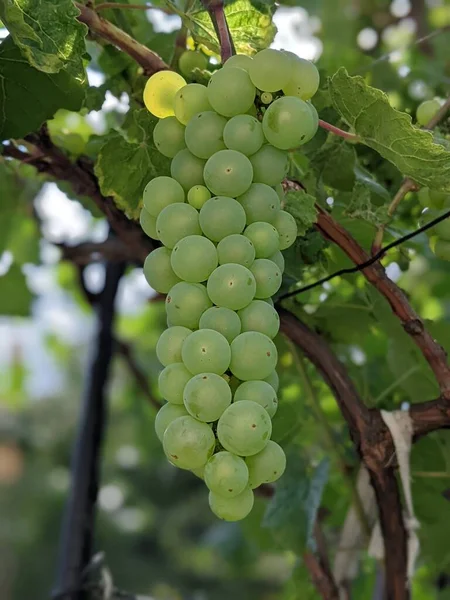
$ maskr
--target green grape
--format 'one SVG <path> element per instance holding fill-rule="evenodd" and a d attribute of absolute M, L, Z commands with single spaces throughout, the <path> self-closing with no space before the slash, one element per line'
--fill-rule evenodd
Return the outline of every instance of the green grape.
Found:
<path fill-rule="evenodd" d="M 236 68 L 240 68 L 246 70 L 248 73 L 252 60 L 250 56 L 239 54 L 231 56 L 223 65 L 223 68 L 227 68 L 231 67 Z"/>
<path fill-rule="evenodd" d="M 178 62 L 178 66 L 180 71 L 184 76 L 189 78 L 192 76 L 194 69 L 198 69 L 203 70 L 207 69 L 208 63 L 208 59 L 205 55 L 200 52 L 196 51 L 187 50 L 180 55 Z"/>
<path fill-rule="evenodd" d="M 186 385 L 192 376 L 183 363 L 172 363 L 163 369 L 159 376 L 158 381 L 159 390 L 162 396 L 169 402 L 175 404 L 183 404 L 183 391 Z"/>
<path fill-rule="evenodd" d="M 280 182 L 276 185 L 275 185 L 273 189 L 275 190 L 280 200 L 280 203 L 283 203 L 285 199 L 285 195 L 284 190 Z"/>
<path fill-rule="evenodd" d="M 271 187 L 265 184 L 259 183 L 253 183 L 247 191 L 237 199 L 242 205 L 245 211 L 247 225 L 259 221 L 265 221 L 271 223 L 280 209 L 280 200 L 275 190 Z"/>
<path fill-rule="evenodd" d="M 227 451 L 222 451 L 213 455 L 208 461 L 205 466 L 204 473 L 204 479 L 209 490 L 216 494 L 225 498 L 232 498 L 243 492 L 247 488 L 249 479 L 248 468 L 245 462 L 242 458 Z"/>
<path fill-rule="evenodd" d="M 254 300 L 246 307 L 238 312 L 242 327 L 242 332 L 255 331 L 262 333 L 272 339 L 276 336 L 279 330 L 280 322 L 277 311 L 269 304 L 260 300 Z"/>
<path fill-rule="evenodd" d="M 191 118 L 198 113 L 211 110 L 211 106 L 207 97 L 207 87 L 197 83 L 191 83 L 179 89 L 174 98 L 174 110 L 175 116 L 180 123 L 187 125 Z"/>
<path fill-rule="evenodd" d="M 435 242 L 433 249 L 435 256 L 443 260 L 450 261 L 450 241 L 438 238 Z"/>
<path fill-rule="evenodd" d="M 172 71 L 167 70 L 156 73 L 150 77 L 145 86 L 143 97 L 145 106 L 151 114 L 159 118 L 163 118 L 174 115 L 174 104 L 175 96 L 179 89 L 186 85 L 186 82 L 182 76 Z"/>
<path fill-rule="evenodd" d="M 249 480 L 251 488 L 255 488 L 264 483 L 270 483 L 279 479 L 284 473 L 286 466 L 286 456 L 282 448 L 275 442 L 270 440 L 263 450 L 257 454 L 246 458 L 246 462 L 249 470 Z"/>
<path fill-rule="evenodd" d="M 155 418 L 155 431 L 158 438 L 162 442 L 165 431 L 170 424 L 176 419 L 183 416 L 187 416 L 188 413 L 184 405 L 179 405 L 175 404 L 167 403 L 160 408 Z"/>
<path fill-rule="evenodd" d="M 217 436 L 221 445 L 228 451 L 241 456 L 250 456 L 259 452 L 265 447 L 270 438 L 272 430 L 272 425 L 270 417 L 266 410 L 259 404 L 251 401 L 244 400 L 231 404 L 224 412 L 217 423 Z"/>
<path fill-rule="evenodd" d="M 156 218 L 151 215 L 145 208 L 142 208 L 140 214 L 140 225 L 143 230 L 150 238 L 154 239 L 158 239 L 156 229 Z"/>
<path fill-rule="evenodd" d="M 245 114 L 249 115 L 256 118 L 258 117 L 258 113 L 255 104 L 252 104 L 250 108 L 247 110 Z"/>
<path fill-rule="evenodd" d="M 272 102 L 273 98 L 272 94 L 269 92 L 263 92 L 261 95 L 261 102 L 264 104 L 269 104 Z"/>
<path fill-rule="evenodd" d="M 437 113 L 440 107 L 440 102 L 436 99 L 423 101 L 418 107 L 416 113 L 416 118 L 418 123 L 423 126 L 426 126 L 429 122 Z"/>
<path fill-rule="evenodd" d="M 197 283 L 204 282 L 218 265 L 217 250 L 213 243 L 205 237 L 197 235 L 191 235 L 182 239 L 174 246 L 171 257 L 171 263 L 174 273 L 183 280 L 188 282 Z"/>
<path fill-rule="evenodd" d="M 252 242 L 255 248 L 256 258 L 266 258 L 279 250 L 280 242 L 278 231 L 272 224 L 264 222 L 253 222 L 245 230 L 243 235 L 249 238 Z"/>
<path fill-rule="evenodd" d="M 250 269 L 254 276 L 256 283 L 256 287 L 255 298 L 262 299 L 268 298 L 274 295 L 280 288 L 282 281 L 282 274 L 277 264 L 268 259 L 256 259 Z"/>
<path fill-rule="evenodd" d="M 208 83 L 207 92 L 208 101 L 215 111 L 223 116 L 230 117 L 244 113 L 249 110 L 253 103 L 255 98 L 256 92 L 255 88 L 251 81 L 248 73 L 244 69 L 231 67 L 214 72 Z"/>
<path fill-rule="evenodd" d="M 273 307 L 274 307 L 274 303 L 272 298 L 262 298 L 264 299 L 260 299 L 264 302 L 268 304 Z"/>
<path fill-rule="evenodd" d="M 156 346 L 156 351 L 157 357 L 163 366 L 168 366 L 169 364 L 182 362 L 181 353 L 182 344 L 187 337 L 193 331 L 183 326 L 172 326 L 165 330 L 161 335 Z"/>
<path fill-rule="evenodd" d="M 233 396 L 236 390 L 242 382 L 240 380 L 233 376 L 231 376 L 229 383 Z"/>
<path fill-rule="evenodd" d="M 283 254 L 279 251 L 277 251 L 277 252 L 270 256 L 269 259 L 270 260 L 276 264 L 281 272 L 281 274 L 284 272 L 285 268 L 285 260 Z"/>
<path fill-rule="evenodd" d="M 264 136 L 261 123 L 253 116 L 246 114 L 241 114 L 230 119 L 227 123 L 223 131 L 223 139 L 227 148 L 238 151 L 247 156 L 252 155 L 260 149 L 264 141 Z"/>
<path fill-rule="evenodd" d="M 270 186 L 274 186 L 281 183 L 287 172 L 288 166 L 288 156 L 286 152 L 280 150 L 269 144 L 264 144 L 261 149 L 249 158 L 253 168 L 253 182 L 258 183 L 264 183 Z"/>
<path fill-rule="evenodd" d="M 286 96 L 294 96 L 304 100 L 310 99 L 317 91 L 320 81 L 319 73 L 315 65 L 309 61 L 299 57 L 293 53 L 286 51 L 284 52 L 290 59 L 290 65 L 291 73 L 290 78 L 287 84 L 283 86 L 282 90 Z"/>
<path fill-rule="evenodd" d="M 241 322 L 239 317 L 236 312 L 224 307 L 213 306 L 202 314 L 199 325 L 201 329 L 211 329 L 219 332 L 226 338 L 229 343 L 241 333 Z"/>
<path fill-rule="evenodd" d="M 216 439 L 211 428 L 208 424 L 200 422 L 190 416 L 183 416 L 173 421 L 167 428 L 163 437 L 163 447 L 167 457 L 174 465 L 180 468 L 190 470 L 199 469 L 204 466 L 214 451 Z"/>
<path fill-rule="evenodd" d="M 195 329 L 198 327 L 200 318 L 203 312 L 212 306 L 212 304 L 208 296 L 205 286 L 198 284 L 193 284 L 185 282 L 181 282 L 172 287 L 166 299 L 166 310 L 171 326 L 178 325 L 186 327 L 190 329 Z"/>
<path fill-rule="evenodd" d="M 424 207 L 429 207 L 435 209 L 440 210 L 449 204 L 450 199 L 450 195 L 448 193 L 431 190 L 427 187 L 424 187 L 419 190 L 418 195 L 419 200 L 420 204 Z"/>
<path fill-rule="evenodd" d="M 160 213 L 163 209 L 171 204 L 178 203 L 184 203 L 185 199 L 185 194 L 180 183 L 173 178 L 165 176 L 160 176 L 151 180 L 146 186 L 143 193 L 143 201 L 144 207 L 152 217 L 157 218 Z"/>
<path fill-rule="evenodd" d="M 216 331 L 211 329 L 201 329 L 192 333 L 185 341 L 182 348 L 182 359 L 187 369 L 194 375 L 201 373 L 215 373 L 219 375 L 223 374 L 229 367 L 231 352 L 229 343 L 223 335 Z"/>
<path fill-rule="evenodd" d="M 197 114 L 193 116 L 187 125 L 185 137 L 187 148 L 196 156 L 203 159 L 207 159 L 215 153 L 226 148 L 223 138 L 224 127 L 228 123 L 225 118 L 212 111 L 205 111 Z"/>
<path fill-rule="evenodd" d="M 197 469 L 191 469 L 191 472 L 199 478 L 203 480 L 204 478 L 204 471 L 205 465 Z"/>
<path fill-rule="evenodd" d="M 272 419 L 278 407 L 278 400 L 275 391 L 271 385 L 264 381 L 258 380 L 242 382 L 234 393 L 234 402 L 245 401 L 251 401 L 261 405 L 267 412 Z"/>
<path fill-rule="evenodd" d="M 208 294 L 213 303 L 219 306 L 235 310 L 241 309 L 248 305 L 253 299 L 255 293 L 256 285 L 254 277 L 249 269 L 239 264 L 228 263 L 220 266 L 215 269 L 209 278 L 207 284 L 207 288 Z"/>
<path fill-rule="evenodd" d="M 319 123 L 319 117 L 316 109 L 314 105 L 309 101 L 305 102 L 310 111 L 312 118 L 311 125 L 312 125 L 311 129 L 309 133 L 303 141 L 303 143 L 306 143 L 312 139 L 316 133 L 318 129 Z"/>
<path fill-rule="evenodd" d="M 156 147 L 160 153 L 169 158 L 173 158 L 178 152 L 186 147 L 185 138 L 185 127 L 173 116 L 160 120 L 156 125 L 153 132 L 153 139 Z"/>
<path fill-rule="evenodd" d="M 291 61 L 287 55 L 280 51 L 272 49 L 264 49 L 255 55 L 249 69 L 250 78 L 254 85 L 259 89 L 266 92 L 273 92 L 281 90 L 290 80 L 292 73 Z"/>
<path fill-rule="evenodd" d="M 241 233 L 244 229 L 246 221 L 246 217 L 245 212 L 240 203 L 231 198 L 223 196 L 215 196 L 207 201 L 201 209 L 199 217 L 200 226 L 205 236 L 214 242 L 218 242 L 229 235 Z"/>
<path fill-rule="evenodd" d="M 194 185 L 189 191 L 187 195 L 187 199 L 189 204 L 195 208 L 195 209 L 200 210 L 207 200 L 211 199 L 211 194 L 207 187 L 200 185 Z"/>
<path fill-rule="evenodd" d="M 196 235 L 201 235 L 201 231 L 198 212 L 194 208 L 188 204 L 170 205 L 163 209 L 157 219 L 156 225 L 159 238 L 166 247 L 172 249 L 177 243 L 180 240 L 187 236 Z"/>
<path fill-rule="evenodd" d="M 171 265 L 171 253 L 169 249 L 161 247 L 152 251 L 145 260 L 143 269 L 144 275 L 149 285 L 156 291 L 160 293 L 167 293 L 174 285 L 180 281 L 179 277 L 174 272 Z"/>
<path fill-rule="evenodd" d="M 297 237 L 297 226 L 294 217 L 289 213 L 285 211 L 281 210 L 277 214 L 273 223 L 274 226 L 277 230 L 279 235 L 279 249 L 282 250 L 286 249 L 292 245 L 295 241 Z"/>
<path fill-rule="evenodd" d="M 221 376 L 214 373 L 201 373 L 196 375 L 189 381 L 184 390 L 184 404 L 188 412 L 197 419 L 204 422 L 212 422 L 217 421 L 224 411 L 231 403 L 231 391 L 229 385 Z"/>
<path fill-rule="evenodd" d="M 285 96 L 276 100 L 269 106 L 264 115 L 262 125 L 265 136 L 269 143 L 278 148 L 284 150 L 293 149 L 305 143 L 312 137 L 311 133 L 314 128 L 313 116 L 310 108 L 307 103 L 299 98 L 289 96 Z"/>
<path fill-rule="evenodd" d="M 230 263 L 234 263 L 242 265 L 248 268 L 251 266 L 255 258 L 255 250 L 252 242 L 246 236 L 235 234 L 226 237 L 221 240 L 217 246 L 217 250 L 219 262 L 220 265 Z"/>
<path fill-rule="evenodd" d="M 243 381 L 254 380 L 260 380 L 269 376 L 276 366 L 278 356 L 276 347 L 270 338 L 262 333 L 249 331 L 242 333 L 234 339 L 231 345 L 231 358 L 230 369 L 232 374 Z"/>
<path fill-rule="evenodd" d="M 234 198 L 244 193 L 251 186 L 253 175 L 253 169 L 250 160 L 243 154 L 234 150 L 221 150 L 209 158 L 204 168 L 204 180 L 208 188 L 217 196 L 226 196 Z"/>
<path fill-rule="evenodd" d="M 277 373 L 274 369 L 269 375 L 269 376 L 263 379 L 263 380 L 271 385 L 277 394 L 279 387 L 279 378 Z"/>
<path fill-rule="evenodd" d="M 180 184 L 186 193 L 194 186 L 204 184 L 203 172 L 205 165 L 205 161 L 195 156 L 187 149 L 183 149 L 174 157 L 171 163 L 171 177 Z"/>
<path fill-rule="evenodd" d="M 249 487 L 238 495 L 232 498 L 227 498 L 213 492 L 209 492 L 209 505 L 212 512 L 219 518 L 226 521 L 231 522 L 242 520 L 251 512 L 254 502 L 254 496 L 253 492 Z"/>

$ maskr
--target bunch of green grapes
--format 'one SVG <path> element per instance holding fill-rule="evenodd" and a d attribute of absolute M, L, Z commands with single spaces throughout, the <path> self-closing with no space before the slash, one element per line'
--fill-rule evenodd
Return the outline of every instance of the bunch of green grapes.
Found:
<path fill-rule="evenodd" d="M 186 83 L 178 73 L 164 71 L 149 78 L 143 95 L 148 110 L 160 119 L 154 130 L 154 144 L 164 156 L 171 158 L 171 177 L 154 177 L 145 187 L 141 223 L 145 233 L 163 244 L 145 259 L 144 273 L 151 288 L 166 295 L 167 328 L 157 343 L 157 355 L 164 368 L 159 377 L 159 389 L 167 402 L 156 415 L 155 428 L 169 462 L 202 477 L 210 491 L 209 501 L 212 511 L 220 518 L 232 521 L 245 518 L 253 507 L 253 488 L 277 480 L 285 470 L 286 459 L 282 448 L 270 439 L 278 401 L 277 350 L 273 340 L 279 329 L 279 318 L 271 299 L 281 286 L 284 263 L 282 251 L 293 244 L 297 235 L 296 221 L 282 209 L 283 193 L 281 184 L 288 167 L 288 150 L 308 142 L 317 130 L 317 113 L 309 100 L 318 88 L 319 78 L 315 65 L 286 52 L 265 49 L 254 57 L 235 56 L 211 76 L 208 86 Z M 265 94 L 262 120 L 255 119 L 255 99 Z"/>

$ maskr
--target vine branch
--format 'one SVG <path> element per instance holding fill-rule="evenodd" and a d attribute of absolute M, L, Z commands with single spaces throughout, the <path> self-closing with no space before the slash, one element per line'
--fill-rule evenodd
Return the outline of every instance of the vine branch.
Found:
<path fill-rule="evenodd" d="M 345 131 L 321 119 L 320 118 L 318 122 L 320 127 L 332 133 L 349 141 L 356 142 L 360 142 L 360 137 L 353 133 Z"/>

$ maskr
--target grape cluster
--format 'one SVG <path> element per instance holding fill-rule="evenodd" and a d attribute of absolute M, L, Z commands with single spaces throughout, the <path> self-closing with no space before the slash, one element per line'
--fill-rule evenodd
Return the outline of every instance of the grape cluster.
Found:
<path fill-rule="evenodd" d="M 314 107 L 307 101 L 318 89 L 319 78 L 316 66 L 290 53 L 267 49 L 253 57 L 235 55 L 213 74 L 207 86 L 186 83 L 178 73 L 166 71 L 155 74 L 148 80 L 143 97 L 150 112 L 160 118 L 154 130 L 154 144 L 164 156 L 171 158 L 171 177 L 155 177 L 145 187 L 140 224 L 146 233 L 164 244 L 147 257 L 143 271 L 151 287 L 166 295 L 167 328 L 158 341 L 156 353 L 164 368 L 159 377 L 159 390 L 167 402 L 158 412 L 154 426 L 170 462 L 203 478 L 210 491 L 208 504 L 218 517 L 232 521 L 245 518 L 253 506 L 253 488 L 278 479 L 285 470 L 286 459 L 282 448 L 271 440 L 272 419 L 277 409 L 277 350 L 273 340 L 279 329 L 279 318 L 271 299 L 281 285 L 284 261 L 281 251 L 292 245 L 298 235 L 294 218 L 282 209 L 283 195 L 281 184 L 288 167 L 288 150 L 308 142 L 317 131 L 318 119 Z"/>

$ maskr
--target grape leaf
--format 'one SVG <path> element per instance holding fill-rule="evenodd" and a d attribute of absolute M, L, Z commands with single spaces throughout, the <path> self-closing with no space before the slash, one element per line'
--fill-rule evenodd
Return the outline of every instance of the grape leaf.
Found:
<path fill-rule="evenodd" d="M 440 145 L 434 142 L 432 134 L 413 126 L 409 115 L 398 111 L 391 107 L 385 93 L 367 85 L 362 77 L 350 77 L 342 67 L 330 80 L 330 93 L 334 106 L 341 116 L 361 139 L 364 144 L 372 148 L 396 166 L 403 175 L 410 177 L 420 184 L 438 190 L 450 192 L 450 153 Z"/>
<path fill-rule="evenodd" d="M 12 38 L 8 36 L 0 45 L 0 139 L 19 138 L 39 128 L 42 123 L 53 116 L 58 109 L 63 108 L 74 111 L 79 110 L 84 100 L 84 88 L 80 81 L 71 76 L 68 72 L 63 70 L 58 73 L 52 74 L 44 73 L 30 66 L 24 58 Z"/>
<path fill-rule="evenodd" d="M 0 0 L 0 16 L 22 54 L 33 67 L 48 74 L 55 74 L 64 70 L 81 84 L 85 82 L 86 76 L 82 60 L 85 49 L 85 43 L 84 39 L 87 32 L 86 26 L 79 22 L 77 18 L 79 11 L 71 0 L 4 0 Z"/>
<path fill-rule="evenodd" d="M 353 187 L 355 179 L 355 175 L 354 171 L 356 163 L 356 156 L 355 149 L 341 138 L 330 135 L 326 143 L 316 152 L 311 157 L 312 161 L 312 165 L 318 176 L 322 178 L 323 182 L 328 185 L 339 190 L 347 191 L 351 191 Z"/>
<path fill-rule="evenodd" d="M 305 192 L 298 190 L 299 191 L 289 190 L 285 196 L 285 205 L 284 209 L 292 215 L 297 223 L 298 233 L 299 236 L 303 236 L 306 232 L 317 220 L 317 213 L 315 207 L 315 198 Z"/>
<path fill-rule="evenodd" d="M 158 152 L 153 142 L 153 130 L 158 120 L 151 116 L 145 108 L 132 112 L 126 123 L 129 127 L 128 138 L 117 132 L 110 134 L 99 152 L 95 167 L 95 172 L 99 180 L 101 190 L 104 195 L 113 197 L 118 207 L 125 211 L 132 218 L 138 217 L 143 190 L 148 181 L 157 176 L 169 174 L 170 161 Z"/>
<path fill-rule="evenodd" d="M 27 286 L 25 277 L 17 264 L 13 263 L 5 275 L 0 276 L 0 286 L 2 293 L 0 296 L 0 315 L 19 316 L 29 316 L 31 304 L 33 297 Z"/>
<path fill-rule="evenodd" d="M 390 219 L 387 205 L 383 205 L 379 207 L 373 205 L 371 201 L 371 191 L 367 186 L 359 181 L 356 181 L 351 196 L 350 201 L 345 210 L 344 215 L 353 219 L 362 219 L 378 227 L 387 223 Z"/>

